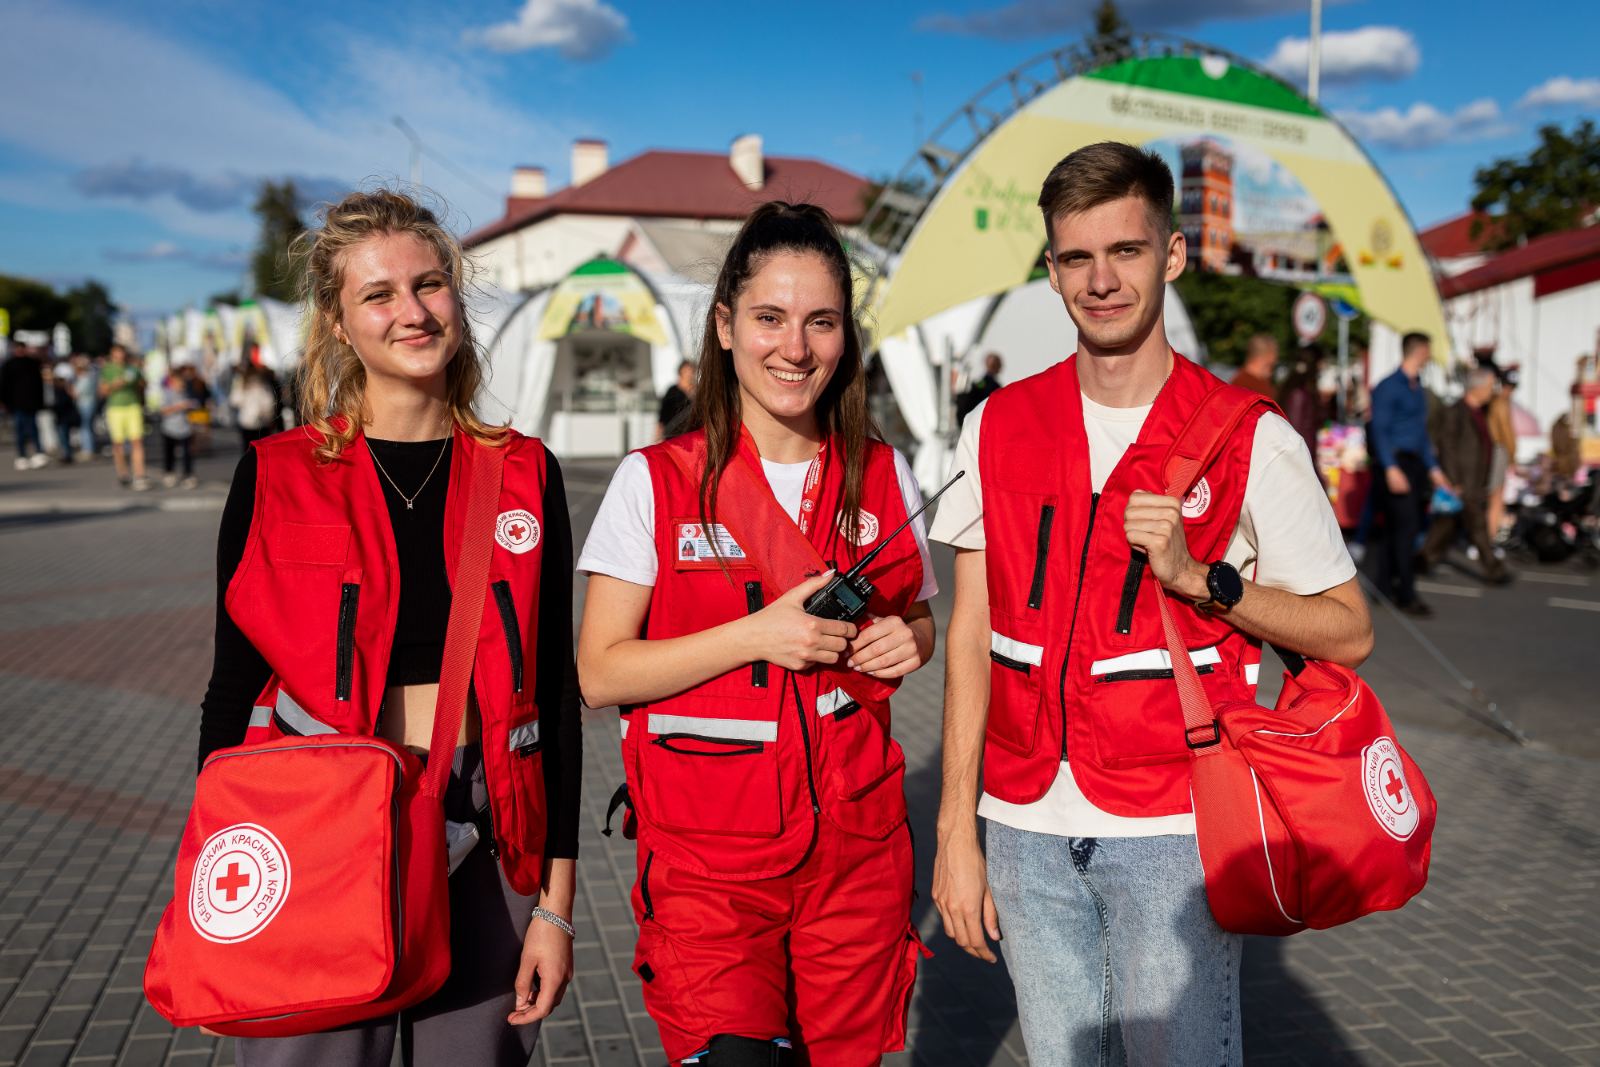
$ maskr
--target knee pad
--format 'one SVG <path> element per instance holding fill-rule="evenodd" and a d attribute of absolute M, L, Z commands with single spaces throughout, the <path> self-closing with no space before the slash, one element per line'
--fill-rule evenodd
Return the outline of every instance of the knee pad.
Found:
<path fill-rule="evenodd" d="M 787 1038 L 759 1039 L 720 1033 L 712 1038 L 704 1051 L 683 1059 L 682 1064 L 695 1067 L 790 1067 L 795 1062 L 791 1043 Z"/>

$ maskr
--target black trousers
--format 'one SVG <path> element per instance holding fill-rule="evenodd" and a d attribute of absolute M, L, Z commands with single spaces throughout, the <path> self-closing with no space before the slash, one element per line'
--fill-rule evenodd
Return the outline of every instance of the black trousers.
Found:
<path fill-rule="evenodd" d="M 193 437 L 175 437 L 163 434 L 164 471 L 169 474 L 173 473 L 178 457 L 181 456 L 184 476 L 189 477 L 193 475 L 194 468 L 193 445 Z"/>
<path fill-rule="evenodd" d="M 1414 560 L 1418 550 L 1417 540 L 1422 528 L 1433 487 L 1428 472 L 1419 455 L 1407 451 L 1396 454 L 1396 464 L 1404 473 L 1410 485 L 1409 493 L 1395 494 L 1388 487 L 1386 471 L 1376 470 L 1373 483 L 1377 498 L 1377 513 L 1383 516 L 1384 524 L 1379 538 L 1375 579 L 1379 589 L 1398 604 L 1406 605 L 1416 600 Z"/>

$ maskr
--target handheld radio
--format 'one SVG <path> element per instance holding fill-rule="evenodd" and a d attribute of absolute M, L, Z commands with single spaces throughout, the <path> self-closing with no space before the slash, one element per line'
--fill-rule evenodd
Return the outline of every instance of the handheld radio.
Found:
<path fill-rule="evenodd" d="M 846 572 L 835 576 L 825 587 L 808 598 L 804 606 L 805 613 L 816 617 L 853 623 L 866 614 L 869 599 L 877 590 L 863 575 L 866 569 L 893 538 L 906 529 L 916 517 L 924 511 L 958 480 L 965 475 L 960 471 L 929 498 L 898 527 L 880 542 L 878 546 Z"/>

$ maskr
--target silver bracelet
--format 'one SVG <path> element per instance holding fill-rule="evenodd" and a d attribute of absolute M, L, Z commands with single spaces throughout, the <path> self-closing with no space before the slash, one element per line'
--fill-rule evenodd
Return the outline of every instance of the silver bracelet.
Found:
<path fill-rule="evenodd" d="M 564 932 L 570 937 L 575 938 L 575 930 L 570 922 L 558 914 L 541 906 L 536 906 L 532 911 L 532 917 L 548 922 Z"/>

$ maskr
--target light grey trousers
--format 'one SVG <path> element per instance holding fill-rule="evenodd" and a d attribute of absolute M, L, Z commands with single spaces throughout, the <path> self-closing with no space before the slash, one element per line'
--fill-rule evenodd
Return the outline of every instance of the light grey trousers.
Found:
<path fill-rule="evenodd" d="M 498 863 L 481 841 L 449 878 L 451 973 L 440 990 L 428 999 L 398 1014 L 320 1033 L 282 1038 L 239 1038 L 237 1045 L 238 1067 L 390 1067 L 398 1041 L 402 1063 L 408 1067 L 478 1067 L 525 1067 L 533 1052 L 540 1025 L 513 1027 L 505 1021 L 514 1006 L 513 984 L 535 898 L 518 895 L 505 880 Z M 445 800 L 446 818 L 464 822 L 486 802 L 480 749 L 474 744 L 459 748 Z"/>

